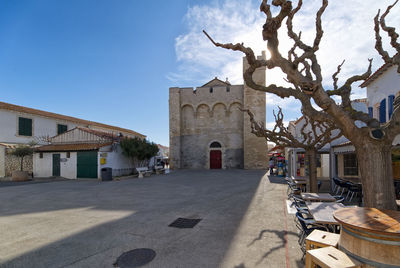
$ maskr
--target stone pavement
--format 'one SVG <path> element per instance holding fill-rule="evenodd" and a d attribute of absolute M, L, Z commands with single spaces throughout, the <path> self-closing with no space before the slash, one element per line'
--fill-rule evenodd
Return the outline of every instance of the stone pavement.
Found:
<path fill-rule="evenodd" d="M 287 215 L 285 202 L 286 188 L 282 178 L 269 177 L 261 171 L 249 170 L 182 170 L 163 175 L 109 182 L 100 182 L 96 180 L 56 181 L 58 182 L 22 185 L 13 187 L 0 187 L 0 267 L 112 267 L 117 258 L 124 252 L 137 248 L 151 248 L 157 253 L 156 257 L 144 267 L 229 267 L 233 268 L 260 267 L 303 267 L 300 248 L 297 243 L 297 231 L 293 221 L 293 215 Z M 196 218 L 203 219 L 192 229 L 179 229 L 167 226 L 179 217 Z"/>

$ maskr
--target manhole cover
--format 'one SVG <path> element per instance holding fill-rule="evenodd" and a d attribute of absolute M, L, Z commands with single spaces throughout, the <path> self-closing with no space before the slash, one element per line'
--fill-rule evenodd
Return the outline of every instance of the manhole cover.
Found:
<path fill-rule="evenodd" d="M 202 219 L 191 219 L 183 218 L 179 218 L 169 225 L 170 227 L 183 228 L 192 228 L 199 223 Z"/>
<path fill-rule="evenodd" d="M 156 254 L 154 250 L 146 248 L 138 248 L 140 249 L 135 249 L 124 253 L 120 256 L 114 264 L 115 267 L 124 268 L 130 268 L 139 267 L 144 265 L 150 262 L 155 258 Z"/>

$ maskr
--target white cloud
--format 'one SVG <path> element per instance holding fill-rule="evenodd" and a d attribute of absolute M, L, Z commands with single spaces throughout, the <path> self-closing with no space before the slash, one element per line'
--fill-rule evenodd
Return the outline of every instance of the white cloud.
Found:
<path fill-rule="evenodd" d="M 266 124 L 266 128 L 270 130 L 272 130 L 274 128 L 275 124 L 275 122 L 273 121 L 271 122 L 267 122 Z M 285 121 L 284 119 L 283 123 L 286 128 L 289 124 L 289 121 Z"/>
<path fill-rule="evenodd" d="M 294 98 L 292 97 L 283 99 L 273 94 L 267 93 L 266 96 L 266 102 L 267 106 L 279 107 L 283 108 L 281 109 L 283 110 L 300 111 L 300 102 Z"/>
<path fill-rule="evenodd" d="M 188 31 L 176 37 L 175 46 L 179 71 L 166 75 L 172 82 L 189 86 L 198 86 L 217 76 L 222 79 L 229 77 L 229 81 L 234 84 L 242 84 L 242 53 L 214 47 L 201 31 L 205 29 L 217 42 L 243 42 L 247 46 L 251 46 L 258 56 L 262 50 L 266 50 L 266 43 L 262 40 L 261 31 L 266 18 L 259 10 L 260 1 L 225 0 L 221 1 L 214 1 L 210 4 L 196 5 L 189 8 L 184 19 Z M 325 87 L 332 87 L 332 74 L 336 71 L 337 65 L 346 59 L 345 63 L 339 76 L 339 85 L 352 75 L 364 73 L 368 66 L 368 58 L 374 58 L 373 71 L 381 66 L 382 61 L 374 48 L 375 43 L 373 19 L 380 7 L 382 14 L 388 5 L 392 4 L 393 0 L 385 0 L 379 1 L 369 0 L 336 1 L 331 0 L 323 16 L 323 25 L 324 33 L 317 56 L 322 69 Z M 321 4 L 321 0 L 308 0 L 303 2 L 303 7 L 296 16 L 294 20 L 294 30 L 298 33 L 301 29 L 303 40 L 310 45 L 315 35 L 315 15 Z M 275 97 L 267 98 L 267 105 L 280 105 L 285 110 L 300 111 L 300 104 L 292 99 L 282 99 Z M 279 32 L 281 54 L 285 55 L 294 43 L 287 37 L 285 24 Z M 267 84 L 287 85 L 279 70 L 267 70 Z M 400 4 L 393 8 L 386 20 L 388 25 L 393 26 L 400 30 L 400 22 L 397 18 L 400 8 Z M 365 89 L 354 87 L 352 98 L 365 97 Z M 385 47 L 393 54 L 386 34 L 382 33 Z"/>

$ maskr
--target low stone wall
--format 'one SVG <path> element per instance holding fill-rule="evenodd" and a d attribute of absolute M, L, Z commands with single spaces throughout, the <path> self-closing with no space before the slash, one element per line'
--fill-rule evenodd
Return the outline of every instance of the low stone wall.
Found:
<path fill-rule="evenodd" d="M 12 175 L 12 171 L 19 170 L 20 170 L 20 165 L 21 161 L 20 158 L 6 153 L 5 156 L 5 176 L 8 177 Z M 23 166 L 23 171 L 28 171 L 31 175 L 33 172 L 33 157 L 31 156 L 26 156 L 24 157 Z"/>

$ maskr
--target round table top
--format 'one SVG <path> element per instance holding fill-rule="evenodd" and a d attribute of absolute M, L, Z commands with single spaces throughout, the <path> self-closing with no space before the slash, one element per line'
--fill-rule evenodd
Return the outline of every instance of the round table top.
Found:
<path fill-rule="evenodd" d="M 333 217 L 341 224 L 346 225 L 356 229 L 361 229 L 373 232 L 379 233 L 390 234 L 396 236 L 400 236 L 400 211 L 388 210 L 372 208 L 360 207 L 354 207 L 350 208 L 346 208 L 340 209 L 335 211 Z"/>

